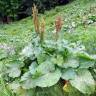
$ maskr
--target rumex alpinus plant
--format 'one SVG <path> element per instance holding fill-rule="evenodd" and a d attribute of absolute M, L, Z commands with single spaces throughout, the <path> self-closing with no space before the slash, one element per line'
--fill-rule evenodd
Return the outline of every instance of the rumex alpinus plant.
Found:
<path fill-rule="evenodd" d="M 96 62 L 96 57 L 95 55 L 91 55 L 87 53 L 85 48 L 80 42 L 72 43 L 68 42 L 67 40 L 56 38 L 56 40 L 47 40 L 47 38 L 43 39 L 41 38 L 44 38 L 45 25 L 45 21 L 43 18 L 41 25 L 41 29 L 38 30 L 40 31 L 35 31 L 39 28 L 35 27 L 38 25 L 37 22 L 39 20 L 36 21 L 33 19 L 35 23 L 34 24 L 35 28 L 38 28 L 34 31 L 39 32 L 39 33 L 37 37 L 33 38 L 32 42 L 23 49 L 20 55 L 20 57 L 13 59 L 15 60 L 12 59 L 5 64 L 6 68 L 1 72 L 3 75 L 4 79 L 5 79 L 7 84 L 13 91 L 14 92 L 18 93 L 18 89 L 27 91 L 31 89 L 33 90 L 38 87 L 41 88 L 51 87 L 52 86 L 57 84 L 59 82 L 60 84 L 62 80 L 64 81 L 63 86 L 64 91 L 69 92 L 74 91 L 74 87 L 75 88 L 82 93 L 85 94 L 89 95 L 94 92 L 95 88 L 95 82 L 89 70 L 89 68 L 94 68 L 94 66 Z M 62 25 L 61 21 L 62 23 L 61 17 L 58 17 L 55 23 L 57 35 L 59 31 L 60 32 Z M 43 42 L 40 42 L 40 40 L 43 40 Z M 35 18 L 35 15 L 32 16 L 34 16 L 33 18 Z M 3 73 L 4 72 L 6 72 L 7 73 Z M 10 83 L 9 81 L 10 79 Z"/>

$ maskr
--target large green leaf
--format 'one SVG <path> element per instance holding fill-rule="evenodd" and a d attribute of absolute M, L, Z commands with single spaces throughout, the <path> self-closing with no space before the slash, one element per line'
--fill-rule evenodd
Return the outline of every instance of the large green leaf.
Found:
<path fill-rule="evenodd" d="M 51 72 L 55 70 L 55 66 L 50 60 L 49 58 L 48 60 L 47 60 L 41 64 L 37 67 L 36 72 L 40 72 L 41 74 L 45 74 L 49 72 Z"/>
<path fill-rule="evenodd" d="M 47 40 L 43 43 L 46 43 L 43 45 L 46 51 L 52 53 L 56 50 L 56 42 L 52 40 Z"/>
<path fill-rule="evenodd" d="M 84 69 L 79 69 L 77 72 L 77 76 L 72 80 L 70 80 L 72 86 L 76 88 L 81 92 L 85 94 L 90 94 L 94 92 L 95 90 L 95 83 L 93 78 L 91 74 L 88 70 Z"/>
<path fill-rule="evenodd" d="M 30 73 L 34 76 L 31 77 L 35 77 L 33 78 L 40 76 L 40 74 L 43 75 L 49 72 L 51 72 L 55 70 L 55 65 L 51 62 L 48 60 L 50 59 L 47 60 L 39 65 L 35 62 L 32 63 L 31 66 L 29 66 Z"/>
<path fill-rule="evenodd" d="M 28 89 L 33 88 L 37 86 L 42 87 L 49 87 L 55 85 L 59 80 L 61 76 L 61 74 L 60 70 L 57 69 L 56 71 L 48 73 L 35 79 L 32 79 L 30 75 L 30 77 L 28 76 L 27 80 L 22 79 L 25 81 L 22 82 L 22 86 L 24 89 Z"/>
<path fill-rule="evenodd" d="M 18 89 L 19 91 L 20 86 L 19 82 L 13 82 L 10 84 L 9 82 L 9 88 L 12 89 L 13 92 L 17 92 Z"/>
<path fill-rule="evenodd" d="M 79 68 L 86 68 L 93 67 L 95 63 L 95 61 L 93 60 L 91 60 L 80 58 L 80 64 L 79 62 L 80 66 Z"/>
<path fill-rule="evenodd" d="M 32 80 L 32 74 L 30 72 L 26 72 L 21 78 L 21 85 L 24 89 L 28 89 L 36 87 L 36 82 L 33 78 Z"/>
<path fill-rule="evenodd" d="M 15 67 L 20 68 L 24 66 L 24 63 L 22 61 L 18 60 L 14 60 L 12 59 L 14 58 L 10 58 L 13 60 L 10 60 L 8 58 L 8 61 L 6 65 L 9 69 L 10 68 Z M 16 59 L 17 59 L 17 58 L 16 57 Z"/>
<path fill-rule="evenodd" d="M 63 68 L 71 68 L 69 67 L 73 68 L 77 68 L 79 65 L 79 60 L 76 58 L 68 58 L 68 60 L 65 60 L 64 64 L 63 62 Z"/>
<path fill-rule="evenodd" d="M 14 77 L 19 77 L 21 73 L 21 72 L 20 68 L 24 66 L 24 63 L 21 61 L 17 60 L 13 60 L 8 62 L 7 61 L 8 65 L 7 63 L 6 66 L 8 69 L 7 73 L 9 74 L 9 77 L 16 78 Z"/>
<path fill-rule="evenodd" d="M 8 70 L 9 76 L 9 77 L 16 78 L 14 77 L 19 77 L 21 73 L 21 70 L 20 69 L 16 67 L 13 67 Z"/>
<path fill-rule="evenodd" d="M 33 63 L 29 66 L 29 70 L 31 74 L 35 74 L 36 70 L 36 69 L 38 65 L 36 62 L 31 62 Z"/>
<path fill-rule="evenodd" d="M 38 55 L 37 58 L 38 64 L 40 64 L 44 62 L 48 57 L 49 56 L 44 53 L 42 53 Z"/>
<path fill-rule="evenodd" d="M 66 69 L 63 69 L 61 78 L 65 80 L 71 80 L 75 78 L 76 77 L 76 73 L 74 69 L 70 68 Z"/>
<path fill-rule="evenodd" d="M 21 75 L 21 82 L 24 81 L 25 81 L 33 75 L 28 71 L 27 73 L 26 71 L 23 75 L 22 77 Z"/>
<path fill-rule="evenodd" d="M 59 80 L 61 76 L 61 73 L 59 69 L 56 70 L 56 71 L 48 73 L 38 78 L 37 86 L 42 87 L 49 87 L 55 85 Z"/>
<path fill-rule="evenodd" d="M 32 44 L 30 44 L 24 48 L 21 53 L 21 55 L 29 58 L 33 60 L 34 58 L 34 50 Z"/>
<path fill-rule="evenodd" d="M 54 55 L 51 59 L 51 62 L 52 60 L 53 64 L 56 64 L 61 67 L 63 66 L 63 61 L 64 63 L 63 56 L 61 55 L 56 55 L 56 58 Z"/>
<path fill-rule="evenodd" d="M 89 60 L 94 60 L 94 58 L 90 55 L 88 53 L 84 52 L 80 51 L 82 52 L 77 52 L 77 56 L 81 58 L 83 58 Z"/>

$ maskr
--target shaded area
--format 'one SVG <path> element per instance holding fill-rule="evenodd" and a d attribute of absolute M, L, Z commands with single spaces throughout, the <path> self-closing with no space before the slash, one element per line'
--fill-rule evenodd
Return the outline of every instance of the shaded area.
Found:
<path fill-rule="evenodd" d="M 53 8 L 55 8 L 55 6 L 59 5 L 63 5 L 68 3 L 73 0 L 6 0 L 8 1 L 4 0 L 0 0 L 0 22 L 3 23 L 1 22 L 6 23 L 8 23 L 13 21 L 20 20 L 31 15 L 32 13 L 32 8 L 33 4 L 36 4 L 40 13 L 44 13 L 46 11 L 44 10 L 49 10 Z"/>

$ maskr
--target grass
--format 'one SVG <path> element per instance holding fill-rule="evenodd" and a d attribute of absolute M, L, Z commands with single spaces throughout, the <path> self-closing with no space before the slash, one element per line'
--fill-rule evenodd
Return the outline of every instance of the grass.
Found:
<path fill-rule="evenodd" d="M 92 16 L 95 15 L 96 15 L 96 3 L 95 5 L 96 0 L 76 0 L 71 3 L 67 5 L 63 6 L 59 6 L 54 9 L 53 9 L 50 11 L 46 11 L 44 15 L 41 15 L 40 13 L 40 19 L 42 16 L 45 17 L 46 23 L 46 30 L 48 31 L 50 30 L 51 32 L 54 28 L 54 23 L 56 16 L 60 15 L 62 16 L 64 21 L 64 25 L 63 30 L 64 35 L 63 39 L 65 37 L 67 40 L 70 36 L 70 40 L 74 41 L 73 37 L 74 35 L 78 35 L 78 38 L 74 38 L 77 40 L 81 39 L 85 41 L 83 42 L 87 41 L 83 38 L 85 38 L 85 34 L 87 36 L 91 34 L 93 36 L 89 36 L 89 40 L 91 38 L 95 38 L 94 35 L 95 33 L 96 35 L 95 29 L 96 31 L 95 25 L 96 27 L 96 23 L 94 24 L 92 24 L 86 25 L 86 29 L 85 30 L 83 25 L 82 27 L 80 23 L 82 22 L 84 15 L 87 19 L 87 16 L 91 14 Z M 17 51 L 22 49 L 22 47 L 26 45 L 32 38 L 32 36 L 34 32 L 34 28 L 32 20 L 32 18 L 30 17 L 27 18 L 22 20 L 21 21 L 6 25 L 0 25 L 0 43 L 5 43 L 14 45 L 14 47 L 15 47 Z M 68 33 L 68 29 L 69 31 L 71 24 L 72 26 L 72 22 L 75 22 L 76 26 L 77 24 L 76 28 L 73 29 L 71 33 Z M 52 32 L 49 33 L 50 35 Z M 46 32 L 47 34 L 48 34 L 48 32 Z"/>
<path fill-rule="evenodd" d="M 91 53 L 96 54 L 96 23 L 95 21 L 91 23 L 86 23 L 85 21 L 84 19 L 85 17 L 87 21 L 90 21 L 90 19 L 89 17 L 95 16 L 96 18 L 96 0 L 74 0 L 74 1 L 69 4 L 68 4 L 64 6 L 57 6 L 56 8 L 49 11 L 46 11 L 44 15 L 40 14 L 40 20 L 42 16 L 45 17 L 46 23 L 46 36 L 53 37 L 52 32 L 54 29 L 54 23 L 56 16 L 61 15 L 64 21 L 64 22 L 61 34 L 61 38 L 64 38 L 70 41 L 70 42 L 74 42 L 81 41 L 85 46 L 88 52 Z M 15 22 L 10 24 L 0 25 L 0 42 L 1 44 L 5 43 L 9 45 L 13 45 L 14 46 L 17 53 L 18 54 L 25 45 L 26 45 L 31 41 L 34 34 L 34 28 L 32 20 L 32 17 L 28 17 L 20 21 Z M 4 87 L 4 83 L 2 79 L 2 83 L 0 80 L 0 86 L 3 86 L 4 92 L 6 92 L 7 95 L 5 95 L 2 93 L 3 95 L 0 94 L 0 96 L 14 96 L 15 95 L 8 95 L 10 92 Z M 73 26 L 75 23 L 75 27 Z M 85 24 L 83 24 L 84 22 L 85 22 Z"/>

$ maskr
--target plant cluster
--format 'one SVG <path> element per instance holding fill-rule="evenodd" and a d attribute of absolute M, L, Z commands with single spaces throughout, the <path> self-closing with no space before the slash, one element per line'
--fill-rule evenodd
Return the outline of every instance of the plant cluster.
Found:
<path fill-rule="evenodd" d="M 32 42 L 25 47 L 20 54 L 20 56 L 13 58 L 13 56 L 10 57 L 7 55 L 2 53 L 6 51 L 2 51 L 0 54 L 3 54 L 3 57 L 0 58 L 0 60 L 4 60 L 2 65 L 1 63 L 0 66 L 1 70 L 1 75 L 6 83 L 6 87 L 12 88 L 13 92 L 17 92 L 19 90 L 28 90 L 33 89 L 39 87 L 43 88 L 50 87 L 57 84 L 59 81 L 64 86 L 63 89 L 68 92 L 73 91 L 72 88 L 75 88 L 81 92 L 81 93 L 88 94 L 88 95 L 94 92 L 95 90 L 95 81 L 89 70 L 89 68 L 93 68 L 96 62 L 96 55 L 91 55 L 87 53 L 85 47 L 79 42 L 75 43 L 71 43 L 64 39 L 59 39 L 59 35 L 62 25 L 62 21 L 60 17 L 59 16 L 56 20 L 55 24 L 56 28 L 56 39 L 54 40 L 47 40 L 47 38 L 43 39 L 42 40 L 41 35 L 43 38 L 42 31 L 44 35 L 44 33 L 42 30 L 37 34 L 34 36 Z M 34 25 L 37 29 L 37 22 L 34 21 Z M 35 19 L 35 17 L 34 12 L 38 12 L 33 10 L 33 15 Z M 7 61 L 3 59 L 7 57 L 8 59 L 8 61 Z M 40 24 L 42 25 L 41 28 L 43 25 L 43 23 Z M 44 27 L 40 29 L 43 29 L 44 31 Z"/>

